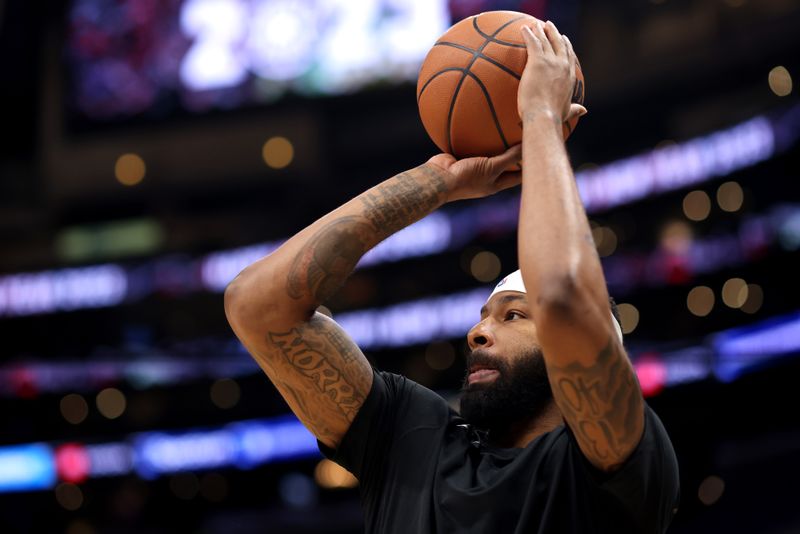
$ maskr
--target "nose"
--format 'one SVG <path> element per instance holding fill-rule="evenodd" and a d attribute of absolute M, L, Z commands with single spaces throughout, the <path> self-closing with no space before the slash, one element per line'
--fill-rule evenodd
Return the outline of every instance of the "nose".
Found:
<path fill-rule="evenodd" d="M 488 326 L 486 321 L 484 320 L 475 325 L 467 334 L 467 338 L 468 344 L 471 350 L 475 350 L 477 348 L 487 348 L 493 345 L 494 341 L 494 335 Z"/>

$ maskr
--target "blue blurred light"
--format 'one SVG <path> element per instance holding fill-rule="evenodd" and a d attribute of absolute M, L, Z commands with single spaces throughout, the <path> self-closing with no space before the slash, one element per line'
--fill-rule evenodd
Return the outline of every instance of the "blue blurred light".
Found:
<path fill-rule="evenodd" d="M 238 455 L 239 446 L 236 436 L 227 429 L 208 431 L 195 431 L 176 433 L 148 432 L 135 436 L 133 443 L 134 451 L 134 468 L 142 478 L 151 479 L 163 474 L 191 470 L 209 469 L 233 465 Z"/>
<path fill-rule="evenodd" d="M 268 255 L 278 248 L 284 242 L 283 240 L 269 243 L 258 244 L 226 251 L 221 251 L 208 254 L 202 259 L 201 274 L 203 284 L 208 290 L 222 292 L 233 278 L 247 266 Z"/>
<path fill-rule="evenodd" d="M 371 349 L 412 345 L 439 339 L 462 336 L 479 320 L 479 311 L 490 294 L 490 288 L 485 287 L 454 294 L 408 302 L 380 309 L 369 309 L 353 312 L 337 314 L 335 319 L 362 349 Z"/>
<path fill-rule="evenodd" d="M 48 489 L 54 486 L 56 481 L 56 469 L 53 449 L 48 445 L 40 443 L 23 445 L 0 447 L 0 492 L 17 492 Z"/>
<path fill-rule="evenodd" d="M 789 315 L 770 319 L 747 327 L 737 328 L 723 332 L 714 337 L 713 346 L 717 356 L 714 371 L 719 380 L 726 382 L 733 381 L 745 371 L 762 366 L 779 357 L 800 351 L 800 312 Z"/>
<path fill-rule="evenodd" d="M 271 462 L 319 455 L 316 439 L 293 415 L 266 421 L 248 421 L 232 424 L 227 427 L 238 436 L 240 447 L 240 454 L 237 460 L 237 466 L 243 469 L 248 469 L 258 465 Z"/>
<path fill-rule="evenodd" d="M 107 264 L 80 268 L 17 274 L 0 277 L 0 316 L 27 315 L 57 311 L 67 311 L 77 309 L 112 306 L 121 303 L 125 297 L 127 288 L 127 277 L 125 271 L 120 265 Z"/>
<path fill-rule="evenodd" d="M 272 419 L 237 422 L 215 430 L 195 430 L 180 432 L 147 432 L 133 436 L 134 469 L 142 478 L 151 479 L 161 475 L 190 470 L 200 470 L 236 466 L 243 469 L 249 469 L 261 464 L 319 455 L 315 437 L 292 415 Z"/>
<path fill-rule="evenodd" d="M 300 473 L 290 473 L 281 478 L 279 485 L 279 492 L 284 503 L 291 508 L 304 509 L 316 504 L 318 497 L 318 486 L 307 476 Z"/>
<path fill-rule="evenodd" d="M 769 159 L 775 154 L 775 142 L 772 124 L 767 118 L 759 116 L 745 122 L 718 132 L 621 160 L 589 170 L 578 172 L 576 178 L 581 197 L 587 212 L 601 211 L 660 193 L 679 189 L 725 175 Z"/>
<path fill-rule="evenodd" d="M 121 266 L 111 264 L 64 270 L 14 274 L 0 277 L 0 316 L 35 314 L 114 305 L 144 297 L 159 290 L 180 294 L 202 289 L 221 292 L 242 269 L 277 249 L 285 239 L 236 249 L 211 253 L 200 259 L 199 278 L 196 260 L 170 261 L 168 270 L 157 260 L 126 272 Z M 608 164 L 589 171 L 578 172 L 576 176 L 587 211 L 598 211 L 657 194 L 715 178 L 767 159 L 775 153 L 771 124 L 766 118 L 757 118 L 713 134 Z M 438 253 L 459 246 L 483 233 L 503 234 L 516 230 L 520 197 L 490 198 L 462 209 L 436 212 L 392 236 L 364 256 L 359 267 Z M 736 243 L 726 243 L 728 252 L 714 255 L 707 250 L 693 249 L 693 259 L 701 273 L 724 261 L 738 256 L 727 254 Z M 797 246 L 795 218 L 782 223 L 781 243 L 788 248 Z M 618 279 L 610 272 L 610 281 Z M 176 279 L 183 284 L 176 287 Z"/>
<path fill-rule="evenodd" d="M 129 444 L 122 442 L 110 442 L 110 443 L 86 445 L 85 450 L 89 460 L 89 477 L 96 477 L 117 476 L 127 474 L 132 471 L 133 461 L 133 449 Z"/>

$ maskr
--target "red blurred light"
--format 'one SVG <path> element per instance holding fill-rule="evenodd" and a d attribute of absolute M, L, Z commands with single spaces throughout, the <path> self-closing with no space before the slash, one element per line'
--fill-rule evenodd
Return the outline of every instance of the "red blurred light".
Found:
<path fill-rule="evenodd" d="M 83 482 L 88 478 L 90 467 L 90 460 L 84 445 L 80 444 L 64 444 L 56 449 L 55 454 L 56 467 L 59 477 L 66 482 L 77 483 Z"/>
<path fill-rule="evenodd" d="M 645 397 L 655 396 L 663 390 L 666 384 L 667 370 L 664 364 L 656 354 L 647 354 L 639 358 L 634 364 L 634 368 L 637 374 L 642 392 Z"/>

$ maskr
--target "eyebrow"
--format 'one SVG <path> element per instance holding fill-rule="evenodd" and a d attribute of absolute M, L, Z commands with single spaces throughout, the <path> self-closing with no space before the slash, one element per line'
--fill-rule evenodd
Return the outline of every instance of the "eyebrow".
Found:
<path fill-rule="evenodd" d="M 519 300 L 525 300 L 525 297 L 522 295 L 507 295 L 500 298 L 497 302 L 497 306 L 502 306 L 512 301 Z M 480 314 L 482 318 L 488 311 L 487 305 L 481 306 Z"/>

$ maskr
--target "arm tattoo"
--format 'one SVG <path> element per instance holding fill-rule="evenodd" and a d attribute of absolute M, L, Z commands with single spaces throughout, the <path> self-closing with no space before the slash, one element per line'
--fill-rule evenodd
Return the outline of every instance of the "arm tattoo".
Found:
<path fill-rule="evenodd" d="M 300 299 L 310 294 L 318 302 L 323 302 L 334 294 L 353 270 L 364 253 L 384 238 L 411 224 L 432 211 L 442 202 L 446 189 L 445 181 L 441 174 L 426 164 L 415 170 L 425 179 L 418 182 L 411 173 L 403 173 L 366 192 L 359 197 L 364 208 L 363 214 L 341 217 L 325 225 L 313 235 L 293 260 L 288 275 L 287 292 L 292 299 Z"/>
<path fill-rule="evenodd" d="M 332 296 L 352 271 L 363 254 L 367 251 L 372 240 L 373 231 L 371 227 L 354 216 L 346 216 L 327 224 L 314 235 L 293 260 L 288 276 L 287 285 L 287 292 L 293 299 L 300 299 L 309 292 L 321 303 Z"/>
<path fill-rule="evenodd" d="M 332 359 L 326 357 L 323 346 L 312 346 L 312 342 L 305 338 L 296 327 L 285 333 L 269 333 L 268 337 L 270 342 L 281 352 L 292 367 L 311 380 L 317 391 L 326 395 L 335 405 L 348 421 L 352 422 L 359 407 L 363 404 L 364 398 L 353 385 L 349 382 L 340 369 L 333 365 Z"/>
<path fill-rule="evenodd" d="M 594 365 L 588 367 L 578 363 L 572 363 L 565 366 L 550 365 L 548 369 L 554 388 L 554 395 L 561 411 L 576 436 L 583 452 L 594 463 L 613 469 L 623 462 L 637 444 L 641 434 L 643 402 L 638 383 L 625 355 L 617 344 L 610 340 L 607 346 L 600 352 Z"/>
<path fill-rule="evenodd" d="M 316 416 L 314 410 L 310 409 L 305 399 L 302 394 L 289 384 L 285 382 L 280 381 L 275 384 L 286 395 L 288 395 L 287 401 L 291 400 L 299 411 L 303 419 L 316 436 L 328 438 L 337 436 L 325 423 L 321 418 Z"/>
<path fill-rule="evenodd" d="M 364 215 L 370 222 L 375 230 L 385 237 L 401 229 L 434 210 L 439 203 L 441 195 L 445 193 L 445 186 L 444 179 L 434 170 L 427 166 L 422 166 L 417 169 L 423 173 L 428 180 L 427 184 L 420 184 L 407 172 L 397 175 L 395 180 L 389 181 L 367 192 L 360 197 L 365 209 Z"/>

